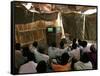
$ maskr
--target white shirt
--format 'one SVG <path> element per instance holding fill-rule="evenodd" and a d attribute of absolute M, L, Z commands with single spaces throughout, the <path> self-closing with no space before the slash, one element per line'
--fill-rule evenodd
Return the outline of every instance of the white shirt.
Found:
<path fill-rule="evenodd" d="M 88 63 L 84 63 L 80 61 L 76 62 L 74 65 L 74 69 L 77 70 L 87 70 L 92 69 L 92 63 L 89 61 Z"/>
<path fill-rule="evenodd" d="M 37 51 L 37 49 L 32 49 L 30 50 L 34 53 L 36 60 L 37 63 L 43 60 L 46 62 L 49 60 L 49 56 L 45 54 L 43 54 Z"/>
<path fill-rule="evenodd" d="M 39 62 L 43 60 L 43 61 L 47 62 L 49 60 L 49 56 L 45 54 L 39 53 L 38 51 L 36 52 L 35 53 L 36 61 Z"/>
<path fill-rule="evenodd" d="M 15 67 L 17 68 L 21 67 L 19 66 L 24 63 L 27 59 L 26 60 L 21 51 L 22 50 L 15 50 Z"/>
<path fill-rule="evenodd" d="M 81 50 L 83 50 L 83 54 L 85 52 L 92 52 L 90 50 L 90 46 L 86 46 L 88 47 L 85 47 Z"/>
<path fill-rule="evenodd" d="M 31 44 L 30 43 L 29 48 L 31 53 L 33 53 L 35 52 L 33 51 L 38 49 L 36 48 Z"/>
<path fill-rule="evenodd" d="M 78 48 L 74 49 L 73 50 L 69 52 L 70 56 L 71 56 L 77 60 L 80 60 L 80 49 Z"/>
<path fill-rule="evenodd" d="M 30 61 L 27 63 L 22 65 L 19 70 L 19 73 L 36 73 L 37 72 L 36 67 L 37 67 L 37 63 L 33 62 L 34 61 Z"/>
<path fill-rule="evenodd" d="M 57 56 L 62 56 L 63 53 L 67 52 L 67 48 L 61 49 L 59 48 L 57 52 Z"/>
<path fill-rule="evenodd" d="M 56 56 L 58 49 L 59 48 L 53 47 L 49 47 L 48 50 L 48 54 L 50 58 L 56 58 L 57 54 Z"/>

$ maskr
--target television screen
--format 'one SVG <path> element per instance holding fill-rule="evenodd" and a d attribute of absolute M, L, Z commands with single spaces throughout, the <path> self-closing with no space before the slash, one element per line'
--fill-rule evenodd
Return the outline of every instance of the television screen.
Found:
<path fill-rule="evenodd" d="M 53 28 L 48 28 L 48 32 L 53 32 Z"/>

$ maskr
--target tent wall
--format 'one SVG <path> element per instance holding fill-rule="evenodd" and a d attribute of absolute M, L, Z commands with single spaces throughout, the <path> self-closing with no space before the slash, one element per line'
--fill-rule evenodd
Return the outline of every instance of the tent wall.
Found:
<path fill-rule="evenodd" d="M 35 22 L 23 24 L 18 24 L 14 25 L 17 27 L 15 27 L 16 33 L 15 37 L 16 35 L 15 39 L 16 37 L 16 43 L 20 43 L 23 45 L 21 46 L 26 45 L 32 43 L 33 41 L 37 41 L 41 43 L 43 42 L 46 43 L 45 40 L 46 42 L 46 36 L 45 31 L 46 33 L 45 28 L 45 26 L 44 26 L 42 21 L 37 21 L 39 22 Z"/>
<path fill-rule="evenodd" d="M 19 6 L 21 7 L 15 7 L 14 14 L 15 29 L 16 32 L 15 33 L 16 43 L 21 43 L 22 46 L 25 45 L 32 43 L 35 41 L 37 41 L 41 44 L 42 43 L 46 44 L 46 27 L 49 26 L 54 26 L 52 27 L 56 26 L 56 22 L 58 14 L 57 16 L 57 12 L 49 13 L 33 13 L 24 8 L 25 7 Z"/>
<path fill-rule="evenodd" d="M 70 38 L 72 41 L 73 38 L 77 38 L 82 39 L 82 34 L 83 22 L 83 18 L 82 14 L 72 13 L 63 13 L 62 16 L 63 21 L 62 19 L 65 33 L 69 33 L 70 34 Z"/>
<path fill-rule="evenodd" d="M 53 12 L 55 13 L 34 13 L 34 21 L 41 20 L 50 21 L 58 19 L 57 18 L 57 16 L 58 12 Z"/>
<path fill-rule="evenodd" d="M 85 39 L 89 40 L 93 40 L 96 41 L 97 37 L 97 22 L 96 24 L 97 19 L 96 21 L 97 17 L 96 19 L 97 14 L 95 13 L 96 14 L 88 15 L 85 17 L 86 22 L 85 20 L 85 23 L 86 26 L 85 31 Z"/>

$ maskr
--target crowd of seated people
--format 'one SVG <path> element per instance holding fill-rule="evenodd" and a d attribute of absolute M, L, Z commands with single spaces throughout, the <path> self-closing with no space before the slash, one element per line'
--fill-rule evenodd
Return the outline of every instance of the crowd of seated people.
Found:
<path fill-rule="evenodd" d="M 34 41 L 33 44 L 30 44 L 29 47 L 23 47 L 21 48 L 19 43 L 16 44 L 15 57 L 15 72 L 19 74 L 32 73 L 42 73 L 59 72 L 75 71 L 78 70 L 88 70 L 97 69 L 97 51 L 94 45 L 95 44 L 90 44 L 92 45 L 88 46 L 87 47 L 88 43 L 87 41 L 83 41 L 79 39 L 78 41 L 75 39 L 73 39 L 72 44 L 71 46 L 66 47 L 64 46 L 68 43 L 65 43 L 65 42 L 61 40 L 60 44 L 59 42 L 59 48 L 58 45 L 57 47 L 55 42 L 52 42 L 51 47 L 50 45 L 46 51 L 46 49 L 43 45 L 39 45 L 38 42 Z M 47 53 L 44 52 L 47 51 Z M 69 49 L 70 47 L 70 51 Z"/>

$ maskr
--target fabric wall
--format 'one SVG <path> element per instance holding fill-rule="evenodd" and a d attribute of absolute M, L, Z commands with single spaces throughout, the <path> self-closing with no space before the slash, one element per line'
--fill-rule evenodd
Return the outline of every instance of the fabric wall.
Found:
<path fill-rule="evenodd" d="M 58 14 L 57 12 L 49 13 L 33 13 L 29 11 L 26 9 L 25 8 L 25 7 L 20 6 L 16 7 L 18 6 L 14 6 L 14 10 L 12 11 L 14 11 L 14 15 L 13 18 L 14 16 L 15 29 L 15 33 L 16 43 L 21 43 L 22 46 L 25 45 L 32 43 L 35 41 L 38 41 L 40 43 L 46 43 L 47 39 L 46 41 L 46 27 L 49 26 L 55 26 L 56 24 L 56 22 Z"/>
<path fill-rule="evenodd" d="M 70 38 L 72 41 L 73 38 L 77 38 L 82 39 L 82 34 L 83 22 L 83 18 L 82 14 L 72 13 L 74 12 L 70 13 L 63 13 L 62 16 L 63 21 L 62 19 L 64 28 L 65 33 L 66 33 L 70 34 Z"/>
<path fill-rule="evenodd" d="M 86 27 L 85 32 L 85 39 L 89 40 L 93 40 L 96 41 L 97 37 L 97 16 L 96 18 L 97 14 L 96 12 L 95 14 L 89 15 L 88 14 L 85 18 L 85 23 Z"/>
<path fill-rule="evenodd" d="M 70 39 L 72 40 L 74 38 L 83 39 L 82 35 L 83 37 L 83 26 L 84 18 L 82 14 L 74 13 L 64 13 L 62 14 L 63 20 L 63 24 L 65 33 L 71 34 L 70 35 Z M 96 30 L 97 24 L 96 22 L 97 20 L 96 21 L 97 17 L 96 19 L 97 14 L 93 14 L 91 15 L 86 15 L 85 18 L 85 32 L 84 39 L 87 40 L 96 40 L 97 36 L 97 28 Z"/>

